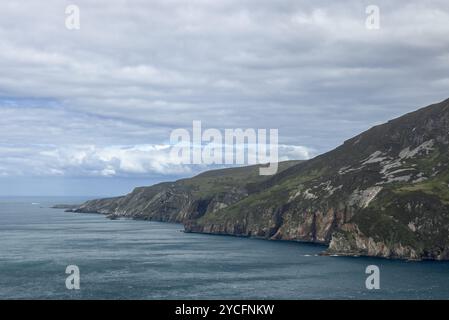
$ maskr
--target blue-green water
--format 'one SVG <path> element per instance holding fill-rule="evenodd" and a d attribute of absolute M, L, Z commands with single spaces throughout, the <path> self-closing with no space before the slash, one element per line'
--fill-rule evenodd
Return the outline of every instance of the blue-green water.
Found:
<path fill-rule="evenodd" d="M 385 299 L 408 298 L 418 299 L 449 298 L 449 263 L 435 262 L 410 262 L 363 258 L 328 257 L 316 255 L 325 248 L 319 246 L 296 243 L 182 233 L 182 225 L 130 220 L 109 220 L 100 215 L 66 213 L 62 210 L 48 208 L 55 203 L 80 202 L 85 199 L 39 198 L 0 198 L 0 298 L 77 299 L 254 299 L 321 299 L 338 298 Z M 380 268 L 380 290 L 366 290 L 365 285 L 365 267 L 374 264 Z M 67 290 L 65 284 L 67 265 L 78 265 L 81 276 L 81 290 Z"/>

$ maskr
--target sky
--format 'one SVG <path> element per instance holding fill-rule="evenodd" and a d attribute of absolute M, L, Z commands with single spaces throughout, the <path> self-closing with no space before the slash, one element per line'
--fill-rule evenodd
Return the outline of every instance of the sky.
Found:
<path fill-rule="evenodd" d="M 377 124 L 449 97 L 449 1 L 354 1 L 180 0 L 77 0 L 69 1 L 53 0 L 33 1 L 1 0 L 0 5 L 0 195 L 67 195 L 106 196 L 127 193 L 134 187 L 191 176 L 210 167 L 206 165 L 178 165 L 170 157 L 170 133 L 177 128 L 191 129 L 193 120 L 200 120 L 205 128 L 254 128 L 279 129 L 280 160 L 310 158 L 334 148 L 353 136 Z M 66 28 L 66 7 L 75 4 L 80 10 L 80 29 Z M 379 29 L 373 29 L 366 26 L 368 5 L 379 7 Z"/>

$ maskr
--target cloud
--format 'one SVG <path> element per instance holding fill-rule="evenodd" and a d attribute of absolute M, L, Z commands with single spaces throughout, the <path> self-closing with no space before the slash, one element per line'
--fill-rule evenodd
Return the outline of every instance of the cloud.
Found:
<path fill-rule="evenodd" d="M 81 9 L 81 30 L 72 32 L 64 27 L 65 7 L 73 2 L 54 0 L 27 2 L 4 0 L 0 4 L 0 130 L 0 174 L 12 176 L 21 174 L 97 176 L 167 174 L 191 174 L 188 170 L 171 166 L 163 151 L 144 148 L 167 145 L 171 129 L 191 127 L 192 120 L 199 120 L 209 128 L 279 128 L 280 144 L 285 145 L 283 158 L 306 157 L 332 149 L 346 139 L 374 125 L 422 106 L 447 98 L 449 66 L 449 4 L 445 1 L 422 2 L 417 0 L 404 3 L 383 0 L 376 3 L 380 8 L 381 28 L 375 31 L 365 29 L 365 7 L 370 4 L 363 1 L 324 1 L 302 2 L 290 0 L 279 2 L 264 0 L 192 0 L 74 1 Z"/>
<path fill-rule="evenodd" d="M 90 177 L 146 177 L 166 175 L 171 176 L 191 175 L 208 169 L 208 165 L 180 164 L 177 158 L 173 158 L 171 151 L 172 145 L 166 145 L 151 145 L 113 146 L 100 147 L 93 145 L 73 145 L 62 147 L 58 147 L 47 145 L 21 146 L 0 145 L 0 152 L 3 156 L 0 160 L 0 176 L 58 176 L 77 177 L 81 176 Z M 308 159 L 314 152 L 303 146 L 295 146 L 279 145 L 279 160 Z M 224 164 L 219 166 L 214 164 L 214 168 L 228 166 L 233 164 Z M 244 149 L 244 145 L 235 147 Z"/>

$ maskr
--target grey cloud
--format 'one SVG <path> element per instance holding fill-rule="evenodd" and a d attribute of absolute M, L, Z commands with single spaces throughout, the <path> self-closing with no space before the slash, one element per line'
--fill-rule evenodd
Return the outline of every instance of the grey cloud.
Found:
<path fill-rule="evenodd" d="M 74 1 L 81 8 L 81 31 L 69 31 L 64 26 L 64 8 L 73 2 L 50 0 L 28 3 L 5 0 L 0 3 L 0 143 L 16 150 L 13 157 L 1 148 L 5 160 L 0 163 L 0 171 L 17 174 L 31 164 L 37 168 L 43 165 L 38 145 L 51 145 L 53 149 L 68 154 L 82 145 L 91 145 L 100 150 L 121 146 L 166 145 L 171 130 L 181 127 L 190 128 L 193 120 L 201 120 L 205 126 L 220 128 L 279 128 L 281 144 L 304 147 L 317 153 L 326 151 L 364 129 L 424 105 L 447 98 L 449 66 L 449 4 L 445 1 L 375 1 L 381 10 L 381 30 L 371 32 L 364 27 L 366 1 L 236 1 L 177 1 Z M 87 175 L 104 170 L 111 166 L 118 172 L 116 163 L 96 161 L 67 166 L 62 161 L 56 169 L 69 174 Z M 164 174 L 154 169 L 146 168 L 145 173 Z M 42 169 L 45 174 L 54 174 Z"/>

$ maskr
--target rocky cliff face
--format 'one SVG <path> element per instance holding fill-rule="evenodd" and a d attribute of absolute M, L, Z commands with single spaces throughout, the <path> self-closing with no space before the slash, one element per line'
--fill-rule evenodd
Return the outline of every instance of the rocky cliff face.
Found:
<path fill-rule="evenodd" d="M 375 127 L 347 141 L 338 148 L 308 161 L 284 165 L 281 172 L 269 178 L 256 177 L 254 173 L 247 175 L 243 169 L 238 173 L 216 171 L 194 182 L 189 179 L 170 184 L 163 184 L 147 188 L 138 188 L 126 197 L 92 201 L 80 207 L 77 211 L 88 211 L 169 221 L 184 222 L 186 232 L 199 232 L 258 237 L 281 240 L 295 240 L 329 244 L 328 254 L 363 255 L 407 259 L 449 259 L 449 99 L 438 104 L 432 105 Z"/>
<path fill-rule="evenodd" d="M 273 239 L 310 241 L 320 243 L 329 243 L 329 253 L 347 255 L 362 255 L 411 259 L 446 259 L 449 246 L 449 187 L 448 153 L 449 135 L 449 100 L 427 107 L 371 129 L 347 141 L 337 149 L 290 168 L 262 183 L 258 191 L 222 211 L 205 215 L 186 224 L 187 231 L 249 235 L 255 235 Z"/>
<path fill-rule="evenodd" d="M 88 201 L 80 206 L 68 211 L 88 213 L 97 213 L 104 214 L 111 218 L 125 217 L 166 222 L 174 222 L 181 223 L 200 218 L 207 213 L 213 213 L 241 200 L 249 195 L 252 184 L 256 184 L 266 179 L 266 176 L 260 176 L 258 172 L 260 166 L 243 167 L 209 171 L 189 179 L 183 179 L 175 182 L 163 183 L 148 187 L 138 187 L 126 196 Z M 301 161 L 287 161 L 280 164 L 279 169 L 281 171 L 298 163 Z"/>

